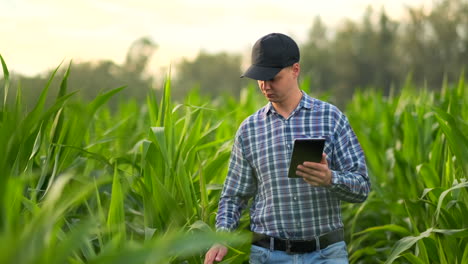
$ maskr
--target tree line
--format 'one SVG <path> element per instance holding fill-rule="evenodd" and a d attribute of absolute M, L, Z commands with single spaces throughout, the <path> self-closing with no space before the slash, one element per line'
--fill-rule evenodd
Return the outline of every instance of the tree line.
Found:
<path fill-rule="evenodd" d="M 328 94 L 333 102 L 343 106 L 351 97 L 355 89 L 379 89 L 385 94 L 398 90 L 409 78 L 416 87 L 431 89 L 438 89 L 444 81 L 453 83 L 461 77 L 468 62 L 468 0 L 439 0 L 434 2 L 431 10 L 426 10 L 422 7 L 407 8 L 405 12 L 407 18 L 403 21 L 397 21 L 390 18 L 384 9 L 374 10 L 369 7 L 360 21 L 345 20 L 335 29 L 328 28 L 319 16 L 314 19 L 305 41 L 300 43 L 302 72 L 301 79 L 304 85 L 316 94 Z M 134 98 L 139 101 L 144 99 L 149 87 L 159 88 L 162 84 L 163 76 L 151 76 L 147 74 L 147 66 L 152 54 L 157 50 L 157 44 L 149 38 L 144 37 L 135 41 L 128 50 L 126 61 L 121 65 L 108 61 L 73 63 L 68 86 L 76 90 L 81 90 L 80 95 L 85 99 L 94 98 L 97 93 L 124 85 L 128 86 L 120 95 L 120 100 Z M 240 78 L 242 59 L 241 54 L 224 52 L 214 54 L 202 51 L 192 60 L 185 59 L 174 66 L 176 75 L 172 76 L 173 98 L 182 99 L 189 90 L 197 88 L 202 94 L 213 96 L 224 94 L 238 96 L 241 88 L 250 82 Z M 15 79 L 27 96 L 26 101 L 33 102 L 37 96 L 39 87 L 44 87 L 50 72 L 46 74 L 30 77 L 16 75 Z"/>

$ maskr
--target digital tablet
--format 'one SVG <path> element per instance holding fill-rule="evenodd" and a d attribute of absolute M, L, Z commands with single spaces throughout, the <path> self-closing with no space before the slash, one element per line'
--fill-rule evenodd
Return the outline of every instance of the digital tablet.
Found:
<path fill-rule="evenodd" d="M 302 178 L 296 175 L 297 167 L 300 163 L 301 164 L 306 161 L 319 163 L 321 161 L 324 148 L 325 138 L 317 138 L 313 139 L 295 139 L 293 149 L 291 156 L 288 175 L 289 178 Z"/>

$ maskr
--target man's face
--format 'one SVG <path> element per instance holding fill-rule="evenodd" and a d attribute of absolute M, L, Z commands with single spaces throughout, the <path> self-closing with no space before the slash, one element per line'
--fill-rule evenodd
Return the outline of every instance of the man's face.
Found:
<path fill-rule="evenodd" d="M 264 81 L 260 80 L 257 81 L 260 89 L 264 95 L 270 102 L 275 103 L 280 103 L 287 99 L 289 93 L 297 84 L 297 79 L 299 72 L 299 64 L 296 63 L 292 66 L 282 69 L 273 79 Z"/>

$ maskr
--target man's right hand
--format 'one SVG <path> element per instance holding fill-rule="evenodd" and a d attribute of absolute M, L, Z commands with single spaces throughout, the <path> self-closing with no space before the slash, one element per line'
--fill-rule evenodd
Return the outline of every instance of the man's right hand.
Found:
<path fill-rule="evenodd" d="M 215 244 L 215 245 L 211 247 L 207 253 L 206 252 L 204 264 L 211 264 L 215 261 L 217 262 L 222 261 L 222 260 L 227 253 L 228 249 L 224 246 L 219 244 Z"/>

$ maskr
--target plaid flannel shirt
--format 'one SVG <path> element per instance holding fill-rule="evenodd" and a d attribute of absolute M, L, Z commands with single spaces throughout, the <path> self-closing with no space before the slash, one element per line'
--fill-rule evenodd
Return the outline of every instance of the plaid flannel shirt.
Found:
<path fill-rule="evenodd" d="M 300 103 L 287 119 L 278 114 L 270 103 L 246 119 L 237 131 L 229 163 L 228 173 L 219 202 L 216 226 L 218 230 L 233 230 L 237 228 L 242 210 L 247 206 L 249 199 L 253 197 L 250 212 L 250 225 L 251 231 L 275 237 L 291 239 L 311 239 L 315 236 L 343 227 L 341 215 L 341 201 L 354 202 L 363 202 L 367 197 L 370 187 L 364 155 L 357 138 L 344 114 L 334 106 L 311 97 L 304 92 Z M 332 187 L 313 187 L 300 178 L 287 178 L 288 168 L 294 138 L 326 138 L 324 151 L 327 155 L 327 160 L 332 173 Z"/>

